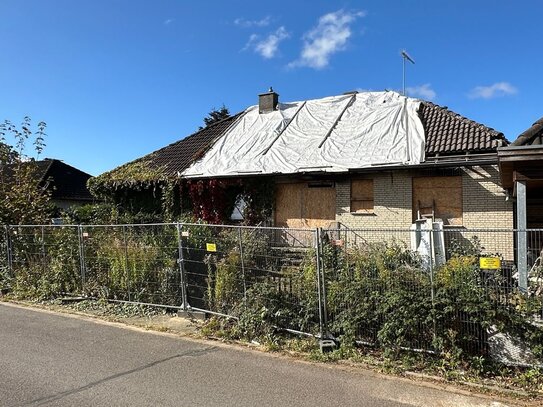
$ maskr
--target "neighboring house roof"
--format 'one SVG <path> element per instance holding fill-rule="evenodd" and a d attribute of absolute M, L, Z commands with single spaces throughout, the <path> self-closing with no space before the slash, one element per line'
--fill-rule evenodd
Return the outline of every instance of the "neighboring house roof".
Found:
<path fill-rule="evenodd" d="M 425 135 L 425 154 L 427 158 L 457 155 L 495 153 L 498 146 L 504 146 L 509 143 L 502 133 L 460 115 L 448 109 L 428 101 L 421 101 L 418 113 Z M 196 159 L 200 158 L 211 148 L 215 141 L 224 136 L 229 128 L 245 113 L 241 112 L 198 131 L 187 137 L 135 160 L 118 167 L 95 178 L 101 182 L 110 183 L 133 180 L 135 182 L 177 177 L 191 165 Z M 148 173 L 143 174 L 144 170 Z"/>
<path fill-rule="evenodd" d="M 430 157 L 444 155 L 463 154 L 467 153 L 472 154 L 496 152 L 497 147 L 504 146 L 508 144 L 504 134 L 493 129 L 466 118 L 456 113 L 451 111 L 446 107 L 442 107 L 431 102 L 423 101 L 419 110 L 419 115 L 425 129 L 426 137 L 426 157 Z"/>
<path fill-rule="evenodd" d="M 51 198 L 55 200 L 86 201 L 91 201 L 94 199 L 87 188 L 86 184 L 91 175 L 65 163 L 57 159 L 48 159 L 32 162 L 36 167 L 35 178 L 36 184 L 46 186 L 51 192 Z M 14 165 L 6 165 L 2 170 L 9 174 Z"/>
<path fill-rule="evenodd" d="M 517 139 L 510 146 L 520 146 L 539 145 L 543 145 L 543 117 L 538 120 L 528 129 L 519 135 Z"/>
<path fill-rule="evenodd" d="M 543 184 L 541 180 L 543 176 L 543 117 L 535 122 L 532 126 L 519 135 L 516 140 L 507 147 L 498 149 L 498 157 L 500 169 L 501 183 L 504 188 L 510 189 L 514 189 L 515 181 L 527 181 L 529 189 L 533 189 L 543 190 Z"/>
<path fill-rule="evenodd" d="M 53 188 L 52 193 L 52 198 L 61 200 L 90 201 L 94 199 L 87 187 L 87 182 L 91 175 L 57 159 L 46 159 L 37 163 L 47 168 L 43 171 L 42 182 L 50 182 Z"/>

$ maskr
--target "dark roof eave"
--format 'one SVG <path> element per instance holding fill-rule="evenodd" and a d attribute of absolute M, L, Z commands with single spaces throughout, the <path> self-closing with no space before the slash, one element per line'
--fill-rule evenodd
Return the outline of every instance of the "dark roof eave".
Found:
<path fill-rule="evenodd" d="M 510 151 L 514 151 L 533 150 L 543 150 L 543 145 L 515 145 L 511 144 L 511 145 L 505 147 L 501 147 L 497 148 L 498 154 L 504 154 Z"/>

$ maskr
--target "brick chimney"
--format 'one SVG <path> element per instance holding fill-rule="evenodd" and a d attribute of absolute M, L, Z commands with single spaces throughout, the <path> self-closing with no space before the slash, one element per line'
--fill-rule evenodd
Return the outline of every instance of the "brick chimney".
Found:
<path fill-rule="evenodd" d="M 259 113 L 266 113 L 274 111 L 277 108 L 279 95 L 275 93 L 272 87 L 270 87 L 268 92 L 259 95 Z"/>

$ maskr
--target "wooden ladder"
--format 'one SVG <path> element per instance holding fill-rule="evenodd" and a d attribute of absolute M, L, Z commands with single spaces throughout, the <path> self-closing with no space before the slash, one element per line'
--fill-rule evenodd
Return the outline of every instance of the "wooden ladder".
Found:
<path fill-rule="evenodd" d="M 429 218 L 433 220 L 435 219 L 435 201 L 433 198 L 431 206 L 422 206 L 420 200 L 418 200 L 417 209 L 417 215 L 418 219 L 422 219 Z"/>

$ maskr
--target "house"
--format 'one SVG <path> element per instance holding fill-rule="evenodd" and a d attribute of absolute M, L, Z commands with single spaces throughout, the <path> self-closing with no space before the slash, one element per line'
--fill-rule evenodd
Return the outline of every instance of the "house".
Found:
<path fill-rule="evenodd" d="M 47 158 L 37 162 L 39 170 L 38 174 L 41 183 L 47 187 L 51 192 L 51 202 L 58 208 L 65 209 L 72 206 L 77 206 L 91 203 L 96 200 L 89 191 L 86 184 L 91 175 L 57 159 Z"/>
<path fill-rule="evenodd" d="M 522 229 L 543 228 L 543 117 L 516 138 L 509 146 L 498 148 L 498 157 L 500 169 L 501 185 L 516 199 L 517 227 Z M 522 215 L 522 219 L 517 218 Z"/>
<path fill-rule="evenodd" d="M 431 217 L 442 220 L 445 226 L 469 229 L 513 228 L 513 204 L 500 184 L 497 149 L 509 143 L 502 133 L 468 119 L 433 103 L 403 96 L 395 92 L 354 92 L 326 98 L 280 104 L 278 94 L 271 90 L 259 96 L 259 103 L 234 116 L 206 128 L 182 140 L 98 177 L 100 185 L 127 190 L 152 186 L 153 190 L 163 181 L 169 180 L 177 185 L 201 182 L 200 188 L 205 189 L 205 180 L 220 180 L 227 186 L 250 181 L 271 185 L 269 224 L 290 228 L 311 227 L 342 227 L 354 229 L 408 229 L 419 217 Z M 510 239 L 490 235 L 481 237 L 482 244 L 513 257 Z M 158 193 L 153 200 L 160 201 Z"/>
<path fill-rule="evenodd" d="M 275 186 L 273 225 L 287 227 L 333 227 L 339 223 L 348 228 L 395 228 L 408 229 L 415 219 L 428 215 L 443 220 L 445 225 L 472 229 L 483 228 L 513 228 L 513 208 L 500 184 L 497 148 L 509 144 L 503 134 L 433 103 L 405 97 L 395 92 L 375 92 L 353 93 L 309 101 L 279 103 L 277 94 L 271 91 L 259 96 L 259 105 L 247 108 L 205 154 L 182 173 L 182 177 L 189 179 L 255 177 L 273 179 Z"/>
<path fill-rule="evenodd" d="M 88 203 L 92 203 L 95 199 L 88 190 L 86 184 L 91 175 L 80 170 L 57 159 L 45 158 L 45 159 L 32 162 L 36 169 L 33 174 L 37 186 L 48 190 L 51 194 L 51 201 L 58 209 L 64 209 L 76 205 L 83 205 Z M 10 168 L 14 165 L 6 165 L 2 170 L 9 176 Z"/>

